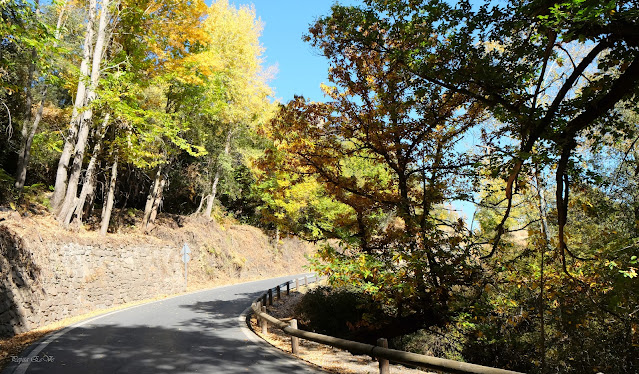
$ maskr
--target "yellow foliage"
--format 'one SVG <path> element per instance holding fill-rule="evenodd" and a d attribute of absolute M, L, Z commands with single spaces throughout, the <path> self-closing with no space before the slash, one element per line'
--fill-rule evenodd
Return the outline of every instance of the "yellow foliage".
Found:
<path fill-rule="evenodd" d="M 208 16 L 203 24 L 203 28 L 207 34 L 208 48 L 207 52 L 211 59 L 211 66 L 215 66 L 215 70 L 219 72 L 224 88 L 225 100 L 227 104 L 221 111 L 219 115 L 221 121 L 230 124 L 243 124 L 253 126 L 264 122 L 273 115 L 274 109 L 267 98 L 273 93 L 267 83 L 268 75 L 262 66 L 262 55 L 264 50 L 259 41 L 263 26 L 261 21 L 256 18 L 254 7 L 242 6 L 238 9 L 230 5 L 227 0 L 221 0 L 212 4 L 208 12 Z"/>

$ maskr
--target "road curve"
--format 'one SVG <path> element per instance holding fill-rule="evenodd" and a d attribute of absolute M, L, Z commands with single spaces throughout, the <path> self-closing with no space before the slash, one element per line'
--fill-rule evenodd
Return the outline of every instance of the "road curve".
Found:
<path fill-rule="evenodd" d="M 253 300 L 266 289 L 286 281 L 293 277 L 283 277 L 267 280 L 220 287 L 154 302 L 107 314 L 75 325 L 47 337 L 33 345 L 20 356 L 12 358 L 12 362 L 2 374 L 32 374 L 36 373 L 59 374 L 102 374 L 125 373 L 145 374 L 182 373 L 209 373 L 224 374 L 247 373 L 279 374 L 286 373 L 325 373 L 278 351 L 246 332 L 246 323 L 240 317 Z"/>

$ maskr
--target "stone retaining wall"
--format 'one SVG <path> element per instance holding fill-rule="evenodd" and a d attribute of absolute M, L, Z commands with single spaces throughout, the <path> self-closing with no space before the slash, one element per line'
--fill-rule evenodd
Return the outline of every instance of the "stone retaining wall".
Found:
<path fill-rule="evenodd" d="M 183 244 L 188 243 L 192 252 L 189 264 L 189 285 L 199 289 L 213 284 L 228 283 L 298 273 L 304 270 L 305 257 L 314 251 L 315 247 L 294 238 L 282 239 L 276 248 L 260 229 L 250 226 L 234 224 L 223 226 L 209 220 L 186 219 L 179 225 L 170 226 L 170 219 L 147 235 L 136 230 L 103 236 L 91 231 L 71 232 L 62 228 L 49 216 L 22 216 L 16 212 L 4 213 L 0 212 L 0 329 L 0 337 L 12 336 L 65 318 L 125 303 L 185 291 L 184 266 L 180 254 Z"/>
<path fill-rule="evenodd" d="M 176 258 L 177 248 L 167 245 L 158 247 L 147 245 L 110 247 L 105 244 L 48 243 L 35 253 L 30 250 L 22 238 L 5 226 L 0 226 L 0 327 L 0 336 L 11 336 L 64 318 L 131 301 L 184 290 L 183 266 Z"/>

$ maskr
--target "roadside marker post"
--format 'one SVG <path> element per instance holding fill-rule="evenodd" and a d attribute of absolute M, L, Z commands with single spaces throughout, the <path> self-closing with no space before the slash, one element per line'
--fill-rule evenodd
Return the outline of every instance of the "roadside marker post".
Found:
<path fill-rule="evenodd" d="M 187 243 L 185 243 L 181 251 L 182 260 L 184 263 L 184 267 L 185 287 L 188 286 L 188 263 L 190 260 L 190 255 L 191 251 Z"/>

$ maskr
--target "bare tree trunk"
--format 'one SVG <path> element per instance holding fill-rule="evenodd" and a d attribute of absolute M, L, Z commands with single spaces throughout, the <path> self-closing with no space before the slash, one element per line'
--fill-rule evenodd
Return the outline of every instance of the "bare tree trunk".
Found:
<path fill-rule="evenodd" d="M 218 166 L 215 173 L 213 182 L 211 190 L 211 192 L 207 197 L 207 204 L 204 215 L 205 217 L 210 219 L 211 217 L 212 212 L 217 191 L 217 186 L 219 182 L 220 176 L 220 167 Z"/>
<path fill-rule="evenodd" d="M 202 209 L 203 204 L 206 199 L 207 201 L 210 196 L 211 195 L 205 195 L 207 196 L 202 196 L 201 200 L 198 207 L 195 212 L 194 215 L 195 216 L 199 215 Z"/>
<path fill-rule="evenodd" d="M 69 209 L 67 214 L 64 218 L 63 225 L 67 228 L 75 214 L 79 226 L 82 222 L 82 215 L 87 197 L 93 194 L 95 189 L 95 185 L 97 164 L 97 159 L 100 153 L 102 145 L 102 140 L 107 127 L 110 116 L 108 112 L 103 121 L 100 137 L 96 142 L 92 155 L 86 170 L 85 179 L 81 191 L 80 196 L 76 203 Z"/>
<path fill-rule="evenodd" d="M 166 183 L 166 179 L 162 178 L 159 188 L 157 197 L 156 198 L 153 203 L 149 219 L 149 223 L 150 224 L 146 227 L 150 229 L 149 225 L 153 224 L 155 221 L 160 206 L 162 202 L 163 195 L 163 191 Z"/>
<path fill-rule="evenodd" d="M 208 197 L 207 206 L 204 214 L 207 218 L 211 219 L 212 210 L 217 192 L 217 187 L 220 179 L 221 171 L 221 166 L 219 162 L 218 162 L 215 173 L 212 186 L 210 195 Z M 230 149 L 232 137 L 232 130 L 229 130 L 227 134 L 225 142 L 224 155 L 227 156 L 230 154 Z"/>
<path fill-rule="evenodd" d="M 110 181 L 108 189 L 106 202 L 105 204 L 105 208 L 103 211 L 101 226 L 100 234 L 104 237 L 107 233 L 108 229 L 113 206 L 114 202 L 114 196 L 117 177 L 117 170 L 118 160 L 116 155 L 111 170 L 111 174 Z"/>
<path fill-rule="evenodd" d="M 86 109 L 82 114 L 80 124 L 80 128 L 77 141 L 74 150 L 74 157 L 70 175 L 67 184 L 65 197 L 58 215 L 59 220 L 66 222 L 66 218 L 75 208 L 79 200 L 77 196 L 77 191 L 81 173 L 84 155 L 86 149 L 89 132 L 93 118 L 93 111 L 91 107 L 91 103 L 95 98 L 95 92 L 100 76 L 100 69 L 105 43 L 109 18 L 109 0 L 103 0 L 98 32 L 92 59 L 92 68 L 89 87 L 86 91 L 85 102 Z"/>
<path fill-rule="evenodd" d="M 56 175 L 56 179 L 51 204 L 54 213 L 59 213 L 62 204 L 66 194 L 68 175 L 68 169 L 77 135 L 80 122 L 82 121 L 83 115 L 80 111 L 85 106 L 86 82 L 89 76 L 89 66 L 94 33 L 94 25 L 97 12 L 97 4 L 96 0 L 89 0 L 89 15 L 83 48 L 83 56 L 80 68 L 80 78 L 78 82 L 77 90 L 70 124 L 65 141 L 62 153 L 59 160 Z"/>
<path fill-rule="evenodd" d="M 27 167 L 24 160 L 25 148 L 25 141 L 28 137 L 29 133 L 29 125 L 32 114 L 32 93 L 31 84 L 35 70 L 35 63 L 33 62 L 29 65 L 28 78 L 28 82 L 25 91 L 26 96 L 25 103 L 26 108 L 25 111 L 25 118 L 22 125 L 21 134 L 21 147 L 19 151 L 18 156 L 15 187 L 21 190 L 24 186 L 24 179 L 26 179 L 26 170 L 22 169 Z M 33 48 L 32 55 L 32 59 L 36 60 L 36 52 Z M 23 173 L 25 177 L 21 177 Z"/>
<path fill-rule="evenodd" d="M 31 102 L 32 100 L 30 90 L 28 90 L 27 101 L 27 107 L 28 115 L 23 123 L 21 146 L 18 155 L 15 186 L 18 190 L 24 187 L 26 179 L 28 165 L 32 143 L 42 117 L 45 100 L 48 90 L 48 86 L 46 83 L 41 92 L 41 98 L 37 112 L 32 124 L 29 132 L 27 128 L 31 113 Z M 56 25 L 55 38 L 53 48 L 57 47 L 65 9 L 66 7 L 66 3 L 64 3 L 61 8 Z M 30 81 L 32 78 L 34 68 L 30 68 Z M 35 49 L 32 54 L 35 58 Z"/>
<path fill-rule="evenodd" d="M 42 93 L 42 98 L 40 102 L 38 110 L 31 126 L 31 130 L 25 135 L 27 127 L 27 122 L 25 121 L 22 132 L 23 136 L 21 143 L 21 147 L 19 151 L 18 156 L 15 187 L 18 189 L 23 189 L 26 181 L 27 168 L 30 157 L 30 152 L 33 140 L 37 131 L 40 122 L 42 118 L 44 105 L 44 98 L 47 92 L 47 87 L 45 86 Z"/>
<path fill-rule="evenodd" d="M 77 192 L 82 166 L 89 130 L 89 123 L 84 117 L 80 126 L 80 131 L 74 151 L 73 163 L 71 165 L 71 173 L 69 177 L 65 196 L 58 213 L 58 220 L 65 222 L 65 218 L 72 212 L 73 212 L 78 201 Z M 83 115 L 90 111 L 88 108 Z"/>
<path fill-rule="evenodd" d="M 159 166 L 157 170 L 151 190 L 149 194 L 145 205 L 145 209 L 142 222 L 142 228 L 146 230 L 151 220 L 152 211 L 155 204 L 155 202 L 160 194 L 160 186 L 163 179 L 162 176 L 162 166 Z"/>

